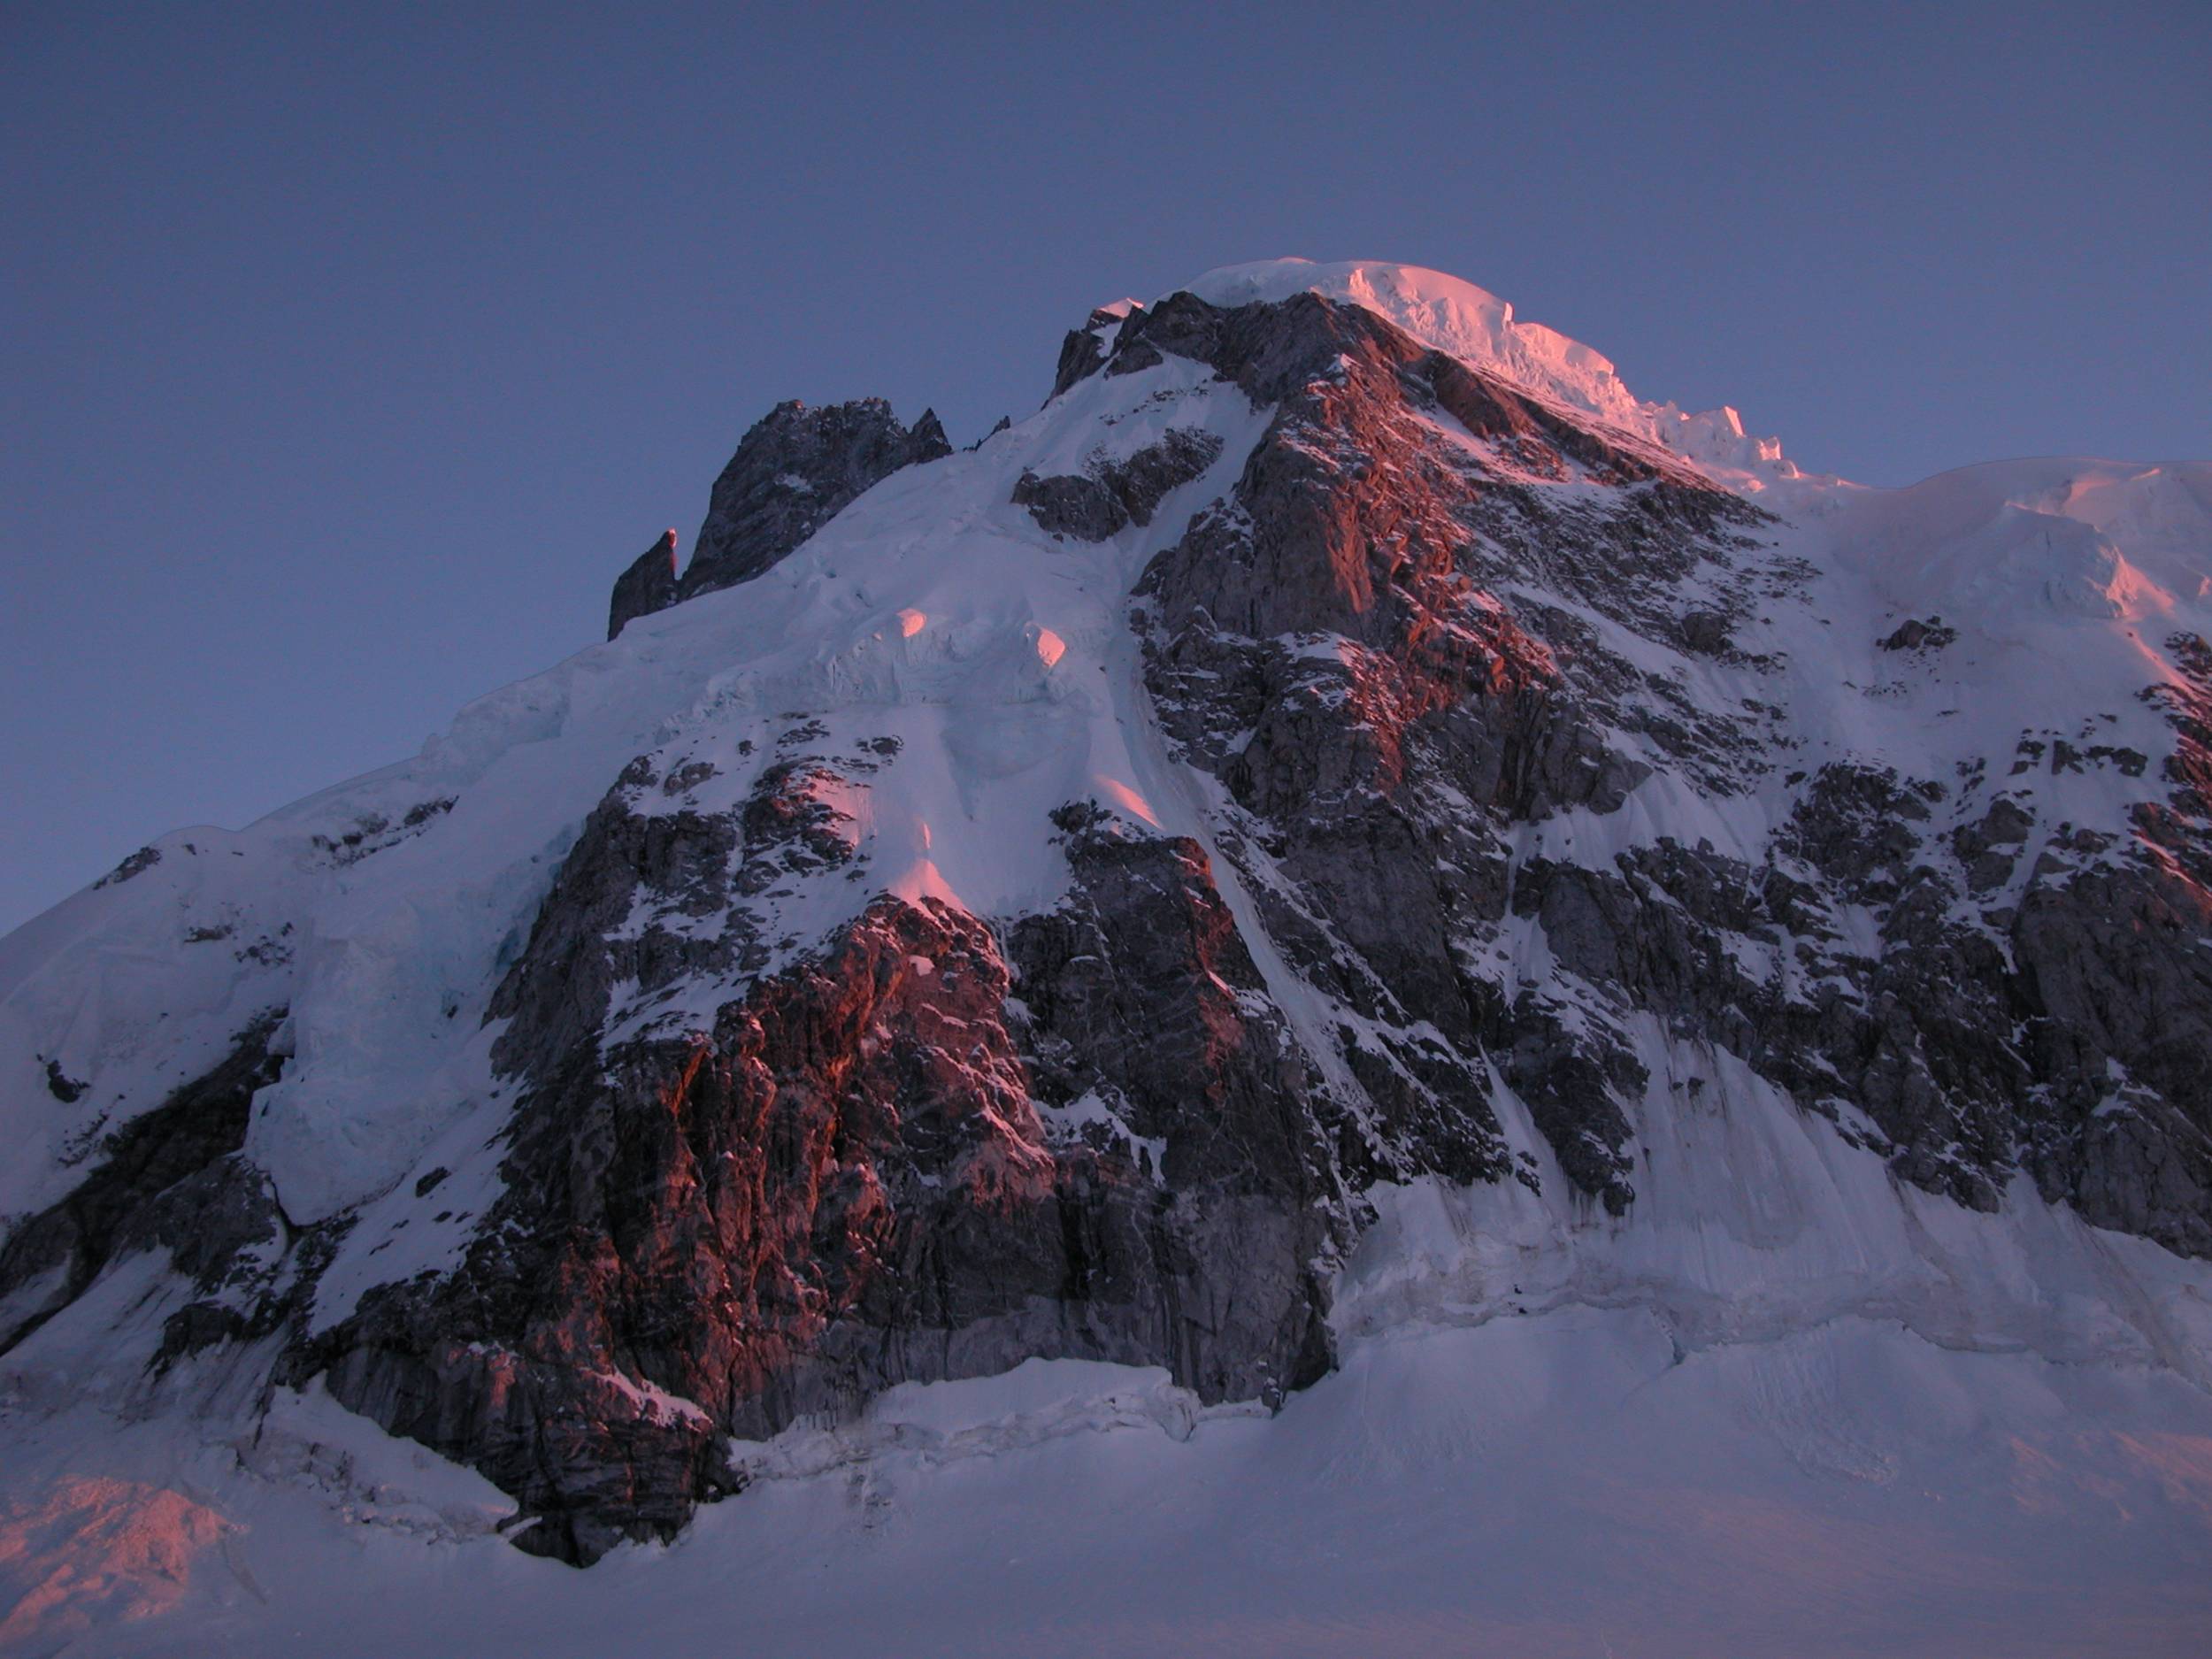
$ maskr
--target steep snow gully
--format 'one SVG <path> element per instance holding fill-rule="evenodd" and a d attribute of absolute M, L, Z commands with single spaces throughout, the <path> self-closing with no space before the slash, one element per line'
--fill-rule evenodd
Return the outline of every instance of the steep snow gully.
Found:
<path fill-rule="evenodd" d="M 1217 270 L 1152 303 L 1103 305 L 1067 336 L 1045 405 L 964 449 L 880 403 L 779 406 L 739 443 L 687 566 L 672 532 L 620 572 L 605 642 L 471 706 L 418 755 L 249 826 L 166 835 L 0 946 L 0 1642 L 32 1653 L 581 1653 L 2201 1654 L 2212 1620 L 2212 464 L 2037 459 L 1975 466 L 1886 492 L 1805 472 L 1737 417 L 1637 400 L 1608 360 L 1463 281 L 1402 265 L 1280 260 Z"/>

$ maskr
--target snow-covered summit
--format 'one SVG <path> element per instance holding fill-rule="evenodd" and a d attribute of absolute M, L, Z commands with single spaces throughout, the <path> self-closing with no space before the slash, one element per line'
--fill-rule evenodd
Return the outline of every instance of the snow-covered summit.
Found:
<path fill-rule="evenodd" d="M 1540 323 L 1517 319 L 1512 303 L 1471 282 L 1426 267 L 1375 259 L 1318 263 L 1296 257 L 1217 267 L 1180 286 L 1182 289 L 1223 307 L 1279 301 L 1307 291 L 1369 309 L 1425 343 L 1609 425 L 1665 443 L 1685 457 L 1720 472 L 1786 470 L 1778 440 L 1747 435 L 1737 411 L 1730 407 L 1690 414 L 1671 403 L 1640 401 L 1624 384 L 1612 361 L 1591 347 Z"/>

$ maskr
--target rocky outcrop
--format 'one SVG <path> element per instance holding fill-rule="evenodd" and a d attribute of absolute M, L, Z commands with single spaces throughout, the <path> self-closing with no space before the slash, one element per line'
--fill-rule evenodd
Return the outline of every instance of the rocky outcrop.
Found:
<path fill-rule="evenodd" d="M 1502 935 L 1512 907 L 1511 828 L 1570 808 L 1611 812 L 1650 769 L 1610 735 L 1619 689 L 1639 679 L 1571 616 L 1502 604 L 1502 584 L 1540 569 L 1636 625 L 1678 626 L 1657 597 L 1694 571 L 1726 571 L 1734 538 L 1760 517 L 1661 452 L 1586 431 L 1548 406 L 1416 343 L 1366 312 L 1312 297 L 1226 312 L 1183 296 L 1123 322 L 1109 374 L 1128 352 L 1194 355 L 1279 411 L 1227 500 L 1155 562 L 1143 579 L 1149 684 L 1164 724 L 1192 761 L 1219 775 L 1236 810 L 1233 840 L 1281 944 L 1343 1006 L 1346 1058 L 1360 1073 L 1386 1171 L 1497 1175 L 1507 1164 L 1487 1097 L 1494 1082 L 1516 1089 L 1572 1182 L 1617 1212 L 1631 1201 L 1624 1106 L 1644 1083 L 1624 1033 L 1537 990 L 1511 992 L 1476 962 Z M 1660 729 L 1689 762 L 1716 762 L 1746 739 L 1685 703 Z M 1536 486 L 1575 476 L 1612 484 L 1611 497 L 1555 509 Z"/>
<path fill-rule="evenodd" d="M 1879 642 L 1881 649 L 1891 651 L 1910 651 L 1939 649 L 1955 641 L 1958 636 L 1955 629 L 1942 625 L 1940 618 L 1931 618 L 1924 621 L 1918 618 L 1909 618 Z"/>
<path fill-rule="evenodd" d="M 1133 308 L 1125 302 L 1118 306 L 1094 308 L 1082 328 L 1070 331 L 1064 337 L 1055 374 L 1051 395 L 1055 398 L 1105 365 L 1109 343 L 1124 317 Z"/>
<path fill-rule="evenodd" d="M 611 595 L 607 639 L 614 640 L 631 619 L 664 609 L 676 602 L 678 595 L 677 569 L 677 532 L 672 528 L 624 572 L 616 583 Z"/>
<path fill-rule="evenodd" d="M 208 1072 L 174 1090 L 162 1103 L 132 1118 L 104 1141 L 99 1164 L 60 1201 L 15 1225 L 0 1248 L 0 1353 L 4 1353 L 78 1298 L 111 1263 L 143 1250 L 166 1246 L 178 1266 L 206 1295 L 273 1271 L 285 1232 L 267 1177 L 241 1158 L 253 1094 L 276 1077 L 283 1063 L 272 1046 L 284 1014 L 280 1008 L 262 1015 L 236 1034 L 233 1051 Z M 264 1300 L 263 1310 L 249 1317 L 208 1304 L 205 1317 L 227 1332 L 251 1323 L 272 1328 L 283 1312 Z M 187 1309 L 180 1341 L 192 1346 L 191 1328 L 201 1316 Z"/>
<path fill-rule="evenodd" d="M 718 815 L 637 812 L 665 783 L 647 763 L 627 772 L 579 842 L 493 1009 L 507 1020 L 499 1064 L 526 1082 L 499 1201 L 457 1272 L 373 1292 L 349 1320 L 296 1352 L 293 1365 L 365 1415 L 481 1470 L 523 1502 L 527 1548 L 586 1563 L 621 1539 L 671 1535 L 696 1503 L 730 1490 L 720 1437 L 771 1433 L 804 1413 L 841 1410 L 896 1381 L 993 1373 L 1034 1354 L 1164 1365 L 1205 1399 L 1278 1396 L 1327 1366 L 1318 1263 L 1346 1215 L 1297 1052 L 1258 996 L 1259 980 L 1194 844 L 1122 834 L 1081 807 L 1063 815 L 1077 887 L 1065 907 L 999 934 L 948 903 L 881 897 L 802 960 L 729 996 L 695 1034 L 603 1046 L 617 984 L 690 983 L 747 960 L 763 933 L 742 889 L 840 877 L 849 851 L 804 781 L 826 762 L 802 755 L 771 766 L 742 807 Z M 729 918 L 707 946 L 685 946 L 674 926 L 624 927 L 641 902 L 666 916 Z"/>
<path fill-rule="evenodd" d="M 1384 1169 L 1497 1172 L 1502 1163 L 1483 1097 L 1502 1084 L 1547 1141 L 1568 1181 L 1617 1214 L 1634 1202 L 1632 1118 L 1651 1080 L 1638 1054 L 1638 1024 L 1736 1055 L 1886 1156 L 1903 1178 L 1987 1209 L 2016 1171 L 2093 1218 L 2200 1255 L 2212 1246 L 2212 1113 L 2204 888 L 2185 861 L 2203 805 L 2188 756 L 2202 697 L 2191 680 L 2159 687 L 2184 738 L 2170 770 L 2176 806 L 2139 815 L 2163 860 L 2055 826 L 2001 797 L 1944 841 L 1951 788 L 1853 764 L 1793 778 L 1793 814 L 1763 867 L 1666 841 L 1592 864 L 1517 854 L 1529 829 L 1570 810 L 1609 816 L 1657 765 L 1722 798 L 1757 787 L 1771 763 L 1759 704 L 1723 713 L 1615 654 L 1587 618 L 1671 650 L 1723 657 L 1758 587 L 1792 574 L 1756 558 L 1761 515 L 1634 441 L 1590 428 L 1358 311 L 1310 296 L 1229 312 L 1180 296 L 1117 321 L 1106 374 L 1160 351 L 1194 356 L 1279 412 L 1228 499 L 1156 561 L 1142 583 L 1149 684 L 1164 723 L 1191 761 L 1217 773 L 1233 803 L 1225 837 L 1281 948 L 1342 1007 L 1348 1059 L 1383 1053 L 1358 1070 Z M 2132 750 L 2058 744 L 2050 764 L 2142 770 Z M 1956 635 L 1936 621 L 1901 627 L 1885 649 L 1932 651 Z M 1556 970 L 1531 986 L 1514 964 L 1525 927 Z M 1852 948 L 1846 910 L 1877 918 L 1878 955 Z M 1579 479 L 1611 487 L 1556 500 L 1545 486 Z"/>
<path fill-rule="evenodd" d="M 936 414 L 926 410 L 910 429 L 900 424 L 882 399 L 868 398 L 813 410 L 795 399 L 780 404 L 748 431 L 716 481 L 689 566 L 677 575 L 673 529 L 619 576 L 611 596 L 608 639 L 614 639 L 629 621 L 680 602 L 752 579 L 790 553 L 864 491 L 899 469 L 953 453 Z"/>
<path fill-rule="evenodd" d="M 748 431 L 712 487 L 708 512 L 695 542 L 693 558 L 679 583 L 678 597 L 688 598 L 750 580 L 795 549 L 857 496 L 895 471 L 951 454 L 951 448 L 935 415 L 926 410 L 910 430 L 897 421 L 885 400 L 871 398 L 813 409 L 795 400 L 781 403 Z"/>
<path fill-rule="evenodd" d="M 1132 524 L 1148 526 L 1162 499 L 1173 489 L 1201 476 L 1221 451 L 1220 440 L 1207 433 L 1178 428 L 1157 442 L 1121 460 L 1096 459 L 1083 473 L 1042 477 L 1025 470 L 1010 499 L 1028 508 L 1034 520 L 1048 532 L 1087 541 L 1102 541 Z"/>

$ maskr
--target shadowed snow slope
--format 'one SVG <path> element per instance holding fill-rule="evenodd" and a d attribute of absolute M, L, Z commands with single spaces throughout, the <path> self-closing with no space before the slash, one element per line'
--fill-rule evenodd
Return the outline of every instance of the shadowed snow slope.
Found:
<path fill-rule="evenodd" d="M 1458 1329 L 1412 1326 L 1366 1345 L 1278 1417 L 1203 1415 L 1155 1372 L 1027 1377 L 928 1386 L 850 1427 L 842 1461 L 820 1448 L 703 1517 L 677 1546 L 618 1552 L 586 1575 L 520 1555 L 488 1534 L 498 1494 L 441 1478 L 421 1453 L 316 1400 L 280 1399 L 249 1444 L 202 1450 L 142 1424 L 120 1431 L 82 1412 L 51 1417 L 10 1447 L 11 1485 L 42 1491 L 56 1471 L 126 1464 L 181 1518 L 157 1575 L 79 1522 L 41 1540 L 111 1586 L 73 1621 L 27 1602 L 15 1634 L 27 1653 L 385 1655 L 400 1652 L 807 1655 L 1233 1655 L 1703 1659 L 1713 1653 L 2062 1659 L 2093 1652 L 2179 1659 L 2200 1653 L 2211 1613 L 2212 1420 L 2200 1393 L 2157 1371 L 2052 1364 L 2025 1354 L 1954 1353 L 1870 1320 L 1681 1356 L 1637 1312 L 1581 1310 Z M 0 1534 L 1 1595 L 41 1571 Z M 219 1507 L 223 1537 L 187 1519 Z M 160 1617 L 107 1623 L 127 1607 Z"/>
<path fill-rule="evenodd" d="M 35 1653 L 745 1650 L 749 1653 L 2201 1653 L 2212 1590 L 2212 464 L 2004 461 L 1882 492 L 1802 472 L 1735 418 L 1638 401 L 1604 358 L 1464 282 L 1405 265 L 1277 261 L 1217 270 L 1152 304 L 1103 307 L 1069 336 L 1050 401 L 975 448 L 893 470 L 788 550 L 732 495 L 725 530 L 766 562 L 749 580 L 626 618 L 617 638 L 472 705 L 417 756 L 238 829 L 180 831 L 0 944 L 0 1636 Z M 777 432 L 755 433 L 750 472 L 780 481 Z M 850 472 L 823 422 L 808 465 Z"/>

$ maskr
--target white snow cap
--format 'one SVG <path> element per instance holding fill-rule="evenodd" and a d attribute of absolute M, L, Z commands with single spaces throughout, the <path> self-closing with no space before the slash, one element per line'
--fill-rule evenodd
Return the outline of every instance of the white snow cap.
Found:
<path fill-rule="evenodd" d="M 1511 303 L 1471 282 L 1417 265 L 1369 260 L 1322 264 L 1290 257 L 1219 267 L 1181 286 L 1216 306 L 1277 302 L 1307 291 L 1369 309 L 1425 343 L 1567 406 L 1633 433 L 1659 441 L 1695 462 L 1721 468 L 1747 470 L 1783 464 L 1779 441 L 1748 437 L 1732 407 L 1689 415 L 1672 404 L 1643 403 L 1624 385 L 1612 362 L 1600 352 L 1540 324 L 1516 320 Z"/>

